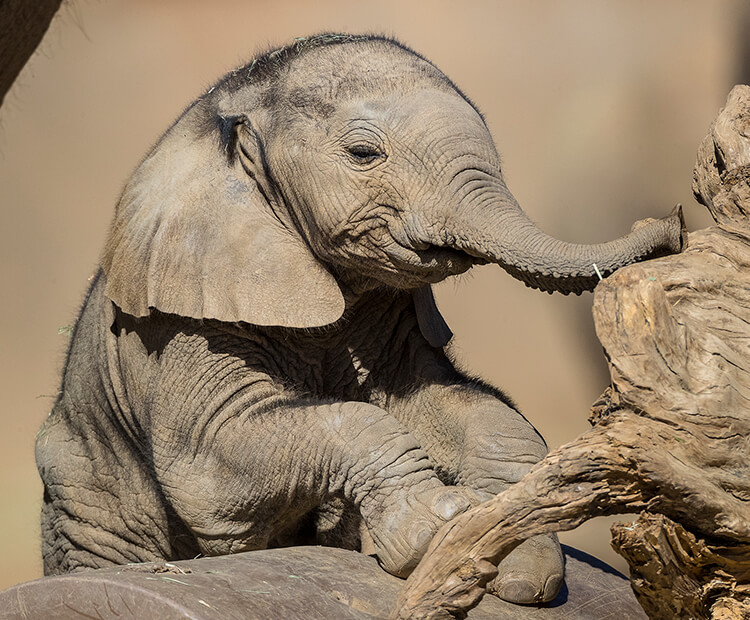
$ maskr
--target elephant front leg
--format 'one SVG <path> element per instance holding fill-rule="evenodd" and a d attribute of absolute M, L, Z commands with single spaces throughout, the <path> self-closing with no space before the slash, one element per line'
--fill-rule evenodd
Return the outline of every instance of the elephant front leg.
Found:
<path fill-rule="evenodd" d="M 192 436 L 204 439 L 184 450 L 180 454 L 164 455 L 160 447 L 154 453 L 165 460 L 157 465 L 166 494 L 194 535 L 204 555 L 216 555 L 266 547 L 278 535 L 291 530 L 311 511 L 336 496 L 358 508 L 381 565 L 390 573 L 405 576 L 416 566 L 435 532 L 448 520 L 480 501 L 476 493 L 468 489 L 444 486 L 437 476 L 429 459 L 412 435 L 385 411 L 367 403 L 346 402 L 314 405 L 254 405 L 233 418 L 222 420 L 218 429 L 209 428 Z M 169 440 L 168 446 L 181 445 Z"/>
<path fill-rule="evenodd" d="M 427 385 L 396 404 L 392 411 L 413 433 L 432 459 L 446 483 L 469 487 L 478 491 L 484 502 L 519 481 L 531 467 L 546 456 L 547 446 L 537 431 L 500 393 L 486 386 L 468 381 L 452 385 Z M 526 604 L 551 601 L 557 594 L 563 582 L 564 561 L 557 537 L 553 534 L 532 538 L 522 543 L 498 565 L 498 575 L 488 586 L 489 591 L 510 602 Z"/>

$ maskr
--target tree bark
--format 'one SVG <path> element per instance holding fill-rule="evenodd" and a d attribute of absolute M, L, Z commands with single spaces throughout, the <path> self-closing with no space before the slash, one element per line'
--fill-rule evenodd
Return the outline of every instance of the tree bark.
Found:
<path fill-rule="evenodd" d="M 593 311 L 597 333 L 609 362 L 612 384 L 592 409 L 593 428 L 575 441 L 552 452 L 516 485 L 444 526 L 436 536 L 421 563 L 408 580 L 391 618 L 460 618 L 484 595 L 484 586 L 494 575 L 494 565 L 524 539 L 544 532 L 568 530 L 595 516 L 644 511 L 634 524 L 613 526 L 613 546 L 630 563 L 632 589 L 650 618 L 711 618 L 716 620 L 750 618 L 750 218 L 750 86 L 736 86 L 700 147 L 692 185 L 699 201 L 708 207 L 717 225 L 689 235 L 685 252 L 623 268 L 601 283 L 595 291 Z"/>

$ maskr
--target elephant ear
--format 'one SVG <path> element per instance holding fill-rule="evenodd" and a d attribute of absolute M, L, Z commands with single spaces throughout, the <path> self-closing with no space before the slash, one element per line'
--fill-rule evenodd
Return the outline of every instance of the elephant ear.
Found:
<path fill-rule="evenodd" d="M 151 309 L 193 318 L 301 328 L 324 326 L 341 318 L 345 301 L 337 282 L 313 254 L 291 225 L 284 223 L 270 193 L 273 186 L 264 168 L 261 141 L 244 117 L 221 121 L 214 130 L 199 132 L 193 128 L 200 125 L 187 113 L 160 141 L 132 177 L 121 197 L 102 259 L 102 267 L 107 279 L 105 294 L 126 313 L 146 317 Z"/>

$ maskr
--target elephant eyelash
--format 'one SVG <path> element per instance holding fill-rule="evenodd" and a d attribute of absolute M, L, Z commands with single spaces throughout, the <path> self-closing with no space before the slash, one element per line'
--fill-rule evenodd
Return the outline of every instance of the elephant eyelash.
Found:
<path fill-rule="evenodd" d="M 354 162 L 359 165 L 368 165 L 385 158 L 385 154 L 381 150 L 374 146 L 369 144 L 355 144 L 350 146 L 346 147 L 346 151 Z"/>

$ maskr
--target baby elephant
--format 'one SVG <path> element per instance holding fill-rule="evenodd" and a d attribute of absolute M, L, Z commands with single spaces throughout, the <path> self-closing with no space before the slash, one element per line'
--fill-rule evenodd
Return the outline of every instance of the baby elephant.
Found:
<path fill-rule="evenodd" d="M 479 264 L 496 263 L 530 286 L 547 291 L 582 292 L 623 264 L 682 249 L 681 214 L 647 223 L 619 240 L 597 245 L 573 245 L 545 236 L 524 214 L 504 184 L 498 155 L 484 120 L 472 103 L 431 63 L 393 40 L 369 36 L 319 35 L 266 54 L 224 77 L 190 106 L 143 160 L 123 191 L 96 276 L 75 327 L 58 399 L 38 437 L 35 455 L 44 485 L 42 524 L 45 573 L 50 574 L 161 559 L 172 560 L 305 543 L 335 545 L 375 554 L 385 571 L 404 577 L 415 567 L 437 529 L 452 517 L 517 482 L 547 451 L 541 436 L 501 392 L 456 370 L 443 348 L 451 336 L 435 305 L 429 285 Z M 529 539 L 503 560 L 490 590 L 510 601 L 526 603 L 553 599 L 564 577 L 558 542 L 552 536 Z"/>

